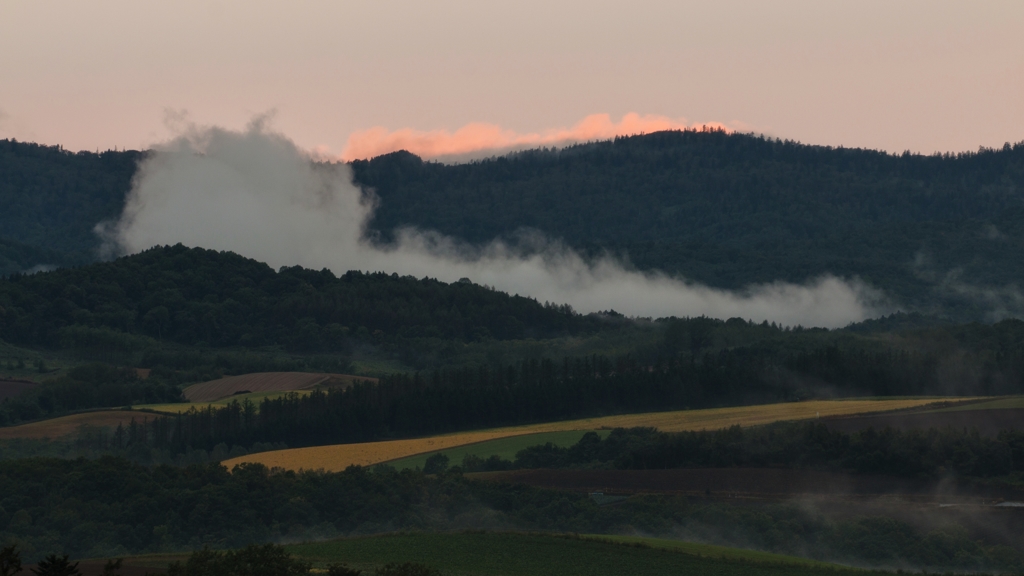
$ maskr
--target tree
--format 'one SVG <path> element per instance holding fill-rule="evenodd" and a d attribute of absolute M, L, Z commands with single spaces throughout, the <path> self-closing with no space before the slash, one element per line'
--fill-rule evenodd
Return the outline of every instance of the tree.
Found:
<path fill-rule="evenodd" d="M 175 562 L 169 565 L 168 576 L 302 576 L 308 574 L 311 568 L 310 564 L 295 559 L 281 546 L 270 544 L 251 545 L 239 550 L 224 552 L 214 551 L 207 548 L 193 552 L 184 565 L 179 562 Z"/>
<path fill-rule="evenodd" d="M 104 567 L 103 572 L 103 576 L 117 576 L 120 572 L 122 565 L 123 561 L 122 557 L 117 559 L 109 559 Z"/>
<path fill-rule="evenodd" d="M 0 576 L 11 576 L 22 571 L 22 566 L 20 556 L 16 545 L 10 545 L 0 550 Z"/>
<path fill-rule="evenodd" d="M 423 470 L 425 474 L 440 474 L 446 472 L 449 466 L 449 457 L 442 453 L 438 453 L 427 458 Z"/>
<path fill-rule="evenodd" d="M 81 572 L 78 569 L 78 562 L 71 563 L 67 554 L 59 556 L 55 554 L 50 554 L 38 563 L 37 567 L 30 570 L 37 576 L 81 576 Z"/>

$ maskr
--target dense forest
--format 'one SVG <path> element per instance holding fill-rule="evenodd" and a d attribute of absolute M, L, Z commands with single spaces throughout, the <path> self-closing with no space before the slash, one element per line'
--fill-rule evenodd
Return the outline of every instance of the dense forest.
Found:
<path fill-rule="evenodd" d="M 633 532 L 673 535 L 714 542 L 726 537 L 740 538 L 759 549 L 867 564 L 912 563 L 919 566 L 966 570 L 1020 570 L 1024 565 L 1021 554 L 1003 543 L 980 542 L 959 527 L 939 525 L 923 530 L 886 516 L 833 521 L 797 505 L 736 506 L 664 496 L 641 496 L 603 508 L 585 495 L 469 480 L 455 473 L 430 477 L 416 471 L 397 472 L 384 466 L 371 470 L 355 467 L 339 473 L 272 473 L 260 465 L 244 465 L 231 472 L 217 464 L 183 468 L 138 466 L 122 459 L 107 457 L 94 460 L 27 459 L 0 463 L 0 541 L 16 543 L 28 562 L 52 552 L 96 558 L 187 549 L 236 547 L 269 541 L 318 539 L 345 534 L 365 534 L 400 529 L 508 528 L 586 533 Z"/>
<path fill-rule="evenodd" d="M 85 263 L 96 259 L 100 240 L 93 231 L 99 222 L 118 217 L 123 208 L 137 165 L 143 154 L 135 151 L 94 153 L 86 152 L 71 153 L 58 146 L 47 146 L 0 139 L 0 206 L 4 207 L 0 216 L 0 276 L 44 264 Z M 9 241 L 47 251 L 28 257 L 17 258 L 6 245 Z"/>
<path fill-rule="evenodd" d="M 1024 252 L 1024 143 L 970 154 L 928 156 L 815 146 L 718 131 L 683 131 L 636 136 L 554 150 L 536 150 L 455 166 L 427 163 L 404 151 L 353 164 L 356 180 L 381 198 L 372 226 L 384 236 L 397 226 L 412 225 L 483 243 L 497 236 L 512 237 L 522 227 L 533 228 L 591 254 L 604 250 L 626 255 L 636 267 L 666 270 L 712 286 L 738 288 L 754 282 L 801 281 L 828 272 L 843 276 L 857 275 L 908 304 L 940 308 L 955 316 L 978 318 L 983 307 L 953 288 L 968 284 L 999 286 L 1024 283 L 1016 262 Z"/>
<path fill-rule="evenodd" d="M 316 271 L 294 267 L 275 271 L 263 263 L 235 255 L 180 246 L 155 248 L 110 262 L 40 274 L 16 275 L 0 282 L 0 333 L 6 341 L 22 345 L 90 349 L 144 344 L 117 335 L 132 335 L 198 346 L 282 346 L 292 350 L 341 352 L 350 338 L 372 341 L 392 337 L 434 337 L 463 340 L 539 337 L 585 332 L 601 326 L 600 318 L 580 316 L 565 306 L 543 305 L 529 298 L 508 295 L 468 282 L 446 283 L 391 274 L 351 272 L 339 277 L 327 270 Z"/>
<path fill-rule="evenodd" d="M 1022 312 L 1017 286 L 1024 285 L 1018 262 L 1024 253 L 1024 143 L 965 154 L 928 156 L 815 146 L 748 135 L 709 131 L 682 131 L 626 137 L 554 150 L 534 150 L 455 166 L 426 162 L 404 151 L 352 163 L 355 182 L 380 200 L 367 234 L 376 242 L 388 242 L 396 226 L 415 226 L 476 243 L 503 237 L 514 242 L 520 229 L 537 230 L 587 254 L 613 253 L 642 269 L 659 269 L 717 287 L 738 288 L 754 283 L 781 280 L 800 282 L 828 273 L 846 277 L 857 276 L 886 292 L 905 308 L 946 315 L 959 320 L 991 320 Z M 60 148 L 0 141 L 0 200 L 6 208 L 0 219 L 0 275 L 45 264 L 63 265 L 97 258 L 100 241 L 93 227 L 119 215 L 141 152 L 68 153 Z"/>

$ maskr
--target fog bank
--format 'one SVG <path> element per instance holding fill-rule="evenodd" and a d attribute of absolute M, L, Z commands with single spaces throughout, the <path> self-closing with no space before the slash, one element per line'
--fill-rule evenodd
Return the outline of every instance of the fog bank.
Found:
<path fill-rule="evenodd" d="M 634 271 L 610 256 L 590 261 L 558 243 L 536 238 L 515 247 L 498 241 L 485 246 L 471 246 L 426 230 L 401 229 L 393 246 L 377 247 L 363 237 L 375 201 L 354 186 L 347 165 L 313 163 L 309 154 L 256 119 L 244 131 L 191 127 L 175 139 L 159 146 L 140 165 L 121 219 L 96 227 L 111 254 L 134 253 L 156 245 L 177 244 L 232 251 L 275 266 L 298 265 L 315 269 L 381 271 L 452 281 L 465 277 L 513 294 L 528 295 L 540 301 L 567 303 L 583 313 L 612 309 L 631 316 L 699 316 L 767 320 L 790 325 L 837 327 L 880 314 L 881 294 L 859 282 L 824 276 L 803 286 L 779 282 L 733 291 L 718 290 L 659 273 Z"/>

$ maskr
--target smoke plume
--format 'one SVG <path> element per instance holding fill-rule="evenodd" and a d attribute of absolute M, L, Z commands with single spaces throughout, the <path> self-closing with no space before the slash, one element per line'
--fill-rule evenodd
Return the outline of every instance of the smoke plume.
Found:
<path fill-rule="evenodd" d="M 374 127 L 351 135 L 341 156 L 346 161 L 369 158 L 400 150 L 406 150 L 426 159 L 449 161 L 457 161 L 516 150 L 536 147 L 565 145 L 573 143 L 668 130 L 711 128 L 729 130 L 721 123 L 688 124 L 686 120 L 654 115 L 643 115 L 628 113 L 617 123 L 613 122 L 608 114 L 595 114 L 587 116 L 573 127 L 548 130 L 542 133 L 520 134 L 489 123 L 471 123 L 455 131 L 439 130 L 426 132 L 407 128 L 391 131 L 383 127 Z"/>
<path fill-rule="evenodd" d="M 880 294 L 864 285 L 827 276 L 803 286 L 777 282 L 735 292 L 718 290 L 659 273 L 634 271 L 611 257 L 588 260 L 559 244 L 535 239 L 525 247 L 496 242 L 483 246 L 471 246 L 435 233 L 410 229 L 400 230 L 395 243 L 386 247 L 375 246 L 364 237 L 365 228 L 374 208 L 373 201 L 354 186 L 346 164 L 316 163 L 287 138 L 266 128 L 258 119 L 242 131 L 191 127 L 174 140 L 157 147 L 140 165 L 121 219 L 98 228 L 112 253 L 132 253 L 157 245 L 180 243 L 239 253 L 277 266 L 296 265 L 317 269 L 327 267 L 338 273 L 353 269 L 432 277 L 451 282 L 464 277 L 507 292 L 570 305 L 583 312 L 613 309 L 631 316 L 690 316 L 735 317 L 793 325 L 837 327 L 878 314 Z"/>

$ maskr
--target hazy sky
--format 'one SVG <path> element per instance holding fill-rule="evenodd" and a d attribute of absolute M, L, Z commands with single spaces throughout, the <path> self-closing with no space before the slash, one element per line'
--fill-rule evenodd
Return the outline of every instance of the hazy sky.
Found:
<path fill-rule="evenodd" d="M 487 1 L 388 2 L 136 1 L 47 2 L 6 0 L 0 4 L 0 135 L 79 149 L 144 147 L 173 135 L 167 120 L 184 117 L 199 123 L 241 128 L 253 115 L 276 110 L 274 126 L 303 147 L 340 155 L 354 132 L 455 131 L 470 123 L 486 123 L 509 138 L 570 127 L 593 114 L 609 114 L 613 123 L 628 113 L 665 117 L 686 124 L 710 122 L 814 143 L 929 152 L 970 150 L 1024 139 L 1024 1 L 976 2 L 912 1 L 632 1 L 627 2 Z"/>

